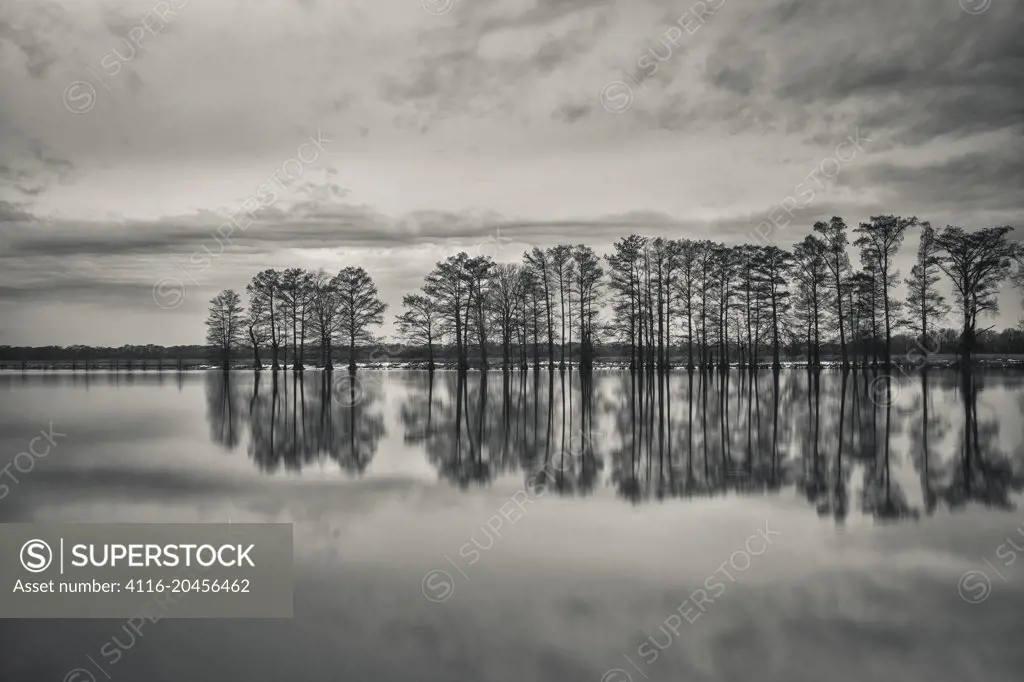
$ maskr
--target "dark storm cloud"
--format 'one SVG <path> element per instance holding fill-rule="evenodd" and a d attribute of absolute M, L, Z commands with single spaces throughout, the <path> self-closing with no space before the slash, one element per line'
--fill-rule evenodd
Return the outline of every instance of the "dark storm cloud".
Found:
<path fill-rule="evenodd" d="M 631 232 L 668 237 L 723 238 L 726 231 L 741 235 L 747 224 L 740 222 L 727 228 L 702 222 L 680 220 L 657 212 L 636 212 L 590 219 L 568 220 L 514 220 L 453 212 L 421 211 L 393 219 L 360 206 L 332 206 L 300 216 L 285 210 L 274 211 L 242 233 L 231 234 L 232 244 L 219 244 L 213 236 L 216 227 L 225 223 L 212 214 L 160 220 L 86 224 L 36 220 L 20 222 L 0 258 L 6 282 L 0 289 L 0 301 L 90 304 L 122 310 L 151 310 L 154 275 L 170 273 L 184 279 L 173 263 L 189 265 L 189 254 L 208 248 L 207 254 L 215 254 L 217 284 L 241 289 L 262 262 L 272 262 L 285 249 L 322 248 L 407 249 L 420 245 L 440 246 L 444 252 L 464 251 L 513 258 L 535 246 L 546 247 L 558 242 L 586 243 L 602 251 L 620 236 Z M 416 272 L 398 260 L 385 260 L 373 273 L 392 290 L 407 291 L 419 286 L 426 271 Z"/>
<path fill-rule="evenodd" d="M 825 114 L 845 105 L 868 126 L 892 128 L 894 140 L 902 144 L 920 144 L 942 135 L 962 136 L 1024 124 L 1024 42 L 1020 38 L 1020 22 L 1012 3 L 995 3 L 982 15 L 968 15 L 955 3 L 914 2 L 900 3 L 879 2 L 843 3 L 837 12 L 832 3 L 801 1 L 765 9 L 758 23 L 760 38 L 781 48 L 771 52 L 776 64 L 777 81 L 771 84 L 780 104 L 817 109 Z"/>
<path fill-rule="evenodd" d="M 0 300 L 17 302 L 38 301 L 121 305 L 128 301 L 143 300 L 152 294 L 153 279 L 141 268 L 125 269 L 124 264 L 110 263 L 111 267 L 98 269 L 82 268 L 74 260 L 40 259 L 17 267 L 7 266 L 7 284 L 0 285 Z M 131 279 L 136 274 L 141 275 L 135 280 Z"/>
<path fill-rule="evenodd" d="M 883 199 L 898 205 L 902 197 L 912 197 L 917 204 L 929 206 L 935 212 L 1003 211 L 1017 215 L 1019 221 L 1024 218 L 1020 194 L 1024 186 L 1024 150 L 1019 147 L 1001 152 L 992 151 L 967 153 L 939 162 L 913 167 L 886 163 L 869 166 L 859 172 L 855 170 L 850 175 L 860 176 L 866 185 L 879 188 Z"/>
<path fill-rule="evenodd" d="M 326 248 L 347 246 L 366 248 L 398 248 L 423 243 L 471 247 L 498 234 L 502 238 L 528 243 L 555 241 L 568 233 L 595 239 L 611 239 L 625 231 L 686 229 L 687 225 L 667 215 L 651 212 L 638 212 L 592 219 L 545 221 L 508 220 L 501 217 L 438 211 L 418 211 L 395 219 L 363 206 L 323 206 L 301 213 L 288 209 L 262 210 L 260 219 L 244 229 L 216 230 L 230 224 L 224 216 L 208 213 L 149 221 L 99 222 L 70 222 L 47 220 L 25 220 L 26 215 L 11 208 L 10 219 L 15 228 L 8 231 L 10 242 L 0 259 L 65 258 L 90 258 L 115 259 L 184 256 L 207 249 L 214 253 L 258 255 L 274 253 L 282 248 Z"/>

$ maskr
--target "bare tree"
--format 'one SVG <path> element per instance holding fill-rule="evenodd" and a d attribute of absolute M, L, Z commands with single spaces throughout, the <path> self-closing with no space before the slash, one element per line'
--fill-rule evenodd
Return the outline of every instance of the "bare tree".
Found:
<path fill-rule="evenodd" d="M 554 341 L 553 304 L 551 296 L 552 280 L 554 275 L 552 263 L 549 257 L 549 253 L 542 250 L 538 247 L 534 247 L 532 251 L 524 253 L 524 262 L 535 272 L 535 278 L 540 287 L 540 292 L 543 296 L 543 303 L 547 321 L 548 363 L 549 369 L 553 369 L 554 363 Z"/>
<path fill-rule="evenodd" d="M 569 336 L 567 341 L 566 329 L 567 318 L 566 311 L 567 294 L 571 292 L 572 281 L 574 272 L 574 265 L 572 259 L 572 247 L 568 245 L 558 245 L 548 250 L 549 258 L 555 273 L 555 278 L 557 282 L 560 305 L 560 314 L 561 332 L 559 337 L 561 346 L 560 369 L 565 369 L 565 363 L 567 342 L 571 345 L 571 299 L 569 303 Z"/>
<path fill-rule="evenodd" d="M 771 314 L 770 320 L 772 339 L 773 365 L 774 370 L 780 368 L 781 324 L 781 316 L 788 308 L 788 301 L 789 295 L 787 279 L 789 275 L 792 262 L 792 255 L 776 246 L 772 245 L 762 248 L 755 266 L 760 281 L 764 286 L 767 293 Z"/>
<path fill-rule="evenodd" d="M 433 271 L 427 275 L 426 282 L 423 288 L 425 295 L 434 299 L 438 307 L 441 333 L 452 335 L 455 342 L 457 366 L 460 371 L 465 370 L 468 362 L 464 345 L 464 329 L 467 321 L 469 292 L 463 273 L 465 263 L 469 258 L 465 251 L 437 263 Z"/>
<path fill-rule="evenodd" d="M 271 345 L 272 362 L 272 371 L 280 370 L 279 357 L 279 350 L 282 338 L 287 342 L 286 329 L 281 311 L 280 286 L 280 273 L 272 269 L 268 269 L 258 273 L 246 287 L 250 300 L 250 316 L 253 309 L 253 301 L 258 298 L 259 302 L 254 305 L 260 312 L 260 324 L 266 328 L 268 339 Z"/>
<path fill-rule="evenodd" d="M 949 306 L 936 287 L 940 279 L 940 257 L 935 231 L 929 222 L 924 221 L 915 264 L 912 268 L 909 278 L 904 281 L 909 290 L 907 302 L 910 310 L 909 326 L 917 333 L 922 347 L 927 348 L 929 325 L 934 325 L 946 316 L 949 310 Z"/>
<path fill-rule="evenodd" d="M 693 370 L 693 331 L 694 298 L 697 292 L 696 287 L 696 259 L 698 247 L 697 243 L 688 239 L 678 240 L 679 258 L 679 277 L 677 281 L 677 298 L 682 313 L 686 319 L 687 369 Z"/>
<path fill-rule="evenodd" d="M 322 366 L 328 371 L 333 370 L 333 355 L 332 340 L 338 329 L 339 321 L 340 298 L 334 279 L 321 270 L 311 276 L 309 284 L 309 292 L 312 326 L 313 332 L 318 336 L 321 353 Z"/>
<path fill-rule="evenodd" d="M 309 275 L 302 268 L 287 268 L 281 276 L 278 289 L 283 306 L 286 319 L 290 322 L 292 339 L 292 367 L 294 372 L 301 372 L 303 368 L 303 355 L 305 335 L 305 324 L 306 308 L 309 291 Z"/>
<path fill-rule="evenodd" d="M 490 300 L 490 309 L 496 322 L 501 337 L 502 353 L 502 366 L 504 370 L 510 368 L 513 362 L 512 355 L 512 345 L 516 334 L 517 310 L 522 293 L 521 266 L 514 264 L 495 264 L 493 274 L 490 280 L 487 294 Z"/>
<path fill-rule="evenodd" d="M 843 302 L 845 295 L 844 284 L 846 277 L 850 270 L 849 257 L 847 251 L 848 238 L 846 224 L 841 217 L 834 216 L 829 223 L 819 222 L 815 223 L 813 227 L 814 232 L 820 234 L 824 245 L 824 255 L 826 264 L 832 275 L 832 284 L 837 316 L 842 364 L 844 368 L 849 366 L 847 348 Z"/>
<path fill-rule="evenodd" d="M 475 328 L 480 355 L 481 367 L 486 370 L 488 366 L 487 343 L 489 338 L 488 321 L 488 299 L 486 295 L 494 264 L 493 260 L 486 256 L 478 256 L 469 259 L 464 263 L 462 275 L 465 279 L 469 295 L 468 302 Z"/>
<path fill-rule="evenodd" d="M 438 303 L 432 297 L 419 294 L 410 294 L 403 297 L 402 304 L 405 310 L 402 314 L 396 316 L 396 326 L 400 335 L 408 343 L 426 345 L 428 353 L 428 368 L 431 372 L 435 369 L 434 350 L 434 343 L 439 336 L 441 323 Z"/>
<path fill-rule="evenodd" d="M 984 315 L 995 315 L 998 311 L 998 302 L 996 294 L 1000 285 L 1009 275 L 1012 267 L 1011 260 L 1018 253 L 1018 247 L 1007 240 L 1007 234 L 1014 229 L 1009 226 L 987 228 L 971 233 L 958 226 L 947 226 L 936 238 L 936 244 L 941 254 L 938 265 L 953 283 L 955 301 L 962 317 L 961 354 L 964 369 L 969 367 L 972 353 L 977 344 L 978 318 Z"/>
<path fill-rule="evenodd" d="M 905 218 L 892 215 L 871 216 L 869 223 L 861 223 L 854 231 L 861 236 L 854 242 L 878 270 L 878 284 L 882 307 L 885 336 L 885 348 L 884 363 L 887 370 L 891 366 L 892 300 L 889 292 L 898 280 L 898 271 L 893 270 L 892 262 L 903 241 L 906 230 L 910 227 L 917 225 L 918 221 L 916 217 Z"/>
<path fill-rule="evenodd" d="M 611 305 L 613 314 L 613 327 L 622 342 L 629 345 L 630 369 L 639 369 L 643 363 L 643 348 L 644 326 L 643 308 L 644 304 L 643 259 L 648 239 L 637 235 L 631 235 L 620 239 L 613 246 L 613 253 L 605 256 L 610 272 Z"/>
<path fill-rule="evenodd" d="M 794 266 L 793 271 L 800 291 L 799 304 L 803 309 L 807 324 L 808 352 L 808 365 L 820 366 L 820 356 L 821 338 L 820 334 L 821 310 L 824 306 L 824 294 L 827 286 L 828 268 L 825 258 L 825 247 L 823 242 L 814 235 L 808 235 L 794 247 Z"/>
<path fill-rule="evenodd" d="M 217 355 L 225 372 L 229 369 L 232 351 L 243 343 L 244 333 L 244 319 L 240 296 L 232 289 L 220 291 L 210 302 L 208 317 L 206 321 L 207 331 L 206 342 Z"/>
<path fill-rule="evenodd" d="M 263 367 L 260 354 L 260 346 L 272 337 L 268 309 L 272 302 L 269 298 L 254 292 L 252 282 L 246 287 L 249 294 L 249 307 L 244 321 L 254 353 L 254 368 L 258 373 Z"/>
<path fill-rule="evenodd" d="M 383 315 L 388 305 L 379 299 L 377 288 L 369 274 L 362 267 L 350 266 L 341 270 L 331 281 L 337 292 L 338 300 L 338 330 L 340 338 L 345 342 L 349 353 L 349 368 L 352 372 L 356 367 L 355 350 L 357 343 L 371 341 L 373 337 L 368 330 L 369 326 L 383 324 Z"/>
<path fill-rule="evenodd" d="M 711 301 L 708 292 L 714 277 L 715 262 L 714 257 L 714 250 L 715 244 L 708 240 L 704 240 L 696 243 L 696 252 L 695 257 L 697 290 L 700 301 L 699 311 L 700 329 L 699 362 L 702 367 L 707 367 L 709 363 L 707 331 L 708 327 L 708 306 Z"/>
<path fill-rule="evenodd" d="M 577 334 L 580 350 L 580 368 L 589 370 L 592 366 L 594 351 L 594 334 L 596 311 L 601 295 L 603 273 L 598 256 L 589 246 L 578 245 L 573 248 L 572 255 L 576 273 L 574 294 L 579 314 L 579 324 Z"/>

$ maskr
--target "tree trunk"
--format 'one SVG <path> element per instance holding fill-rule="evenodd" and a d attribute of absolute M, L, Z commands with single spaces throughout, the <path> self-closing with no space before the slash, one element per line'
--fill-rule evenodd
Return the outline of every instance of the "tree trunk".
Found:
<path fill-rule="evenodd" d="M 890 313 L 888 297 L 888 263 L 886 258 L 883 264 L 882 281 L 883 304 L 886 340 L 884 362 L 887 373 L 891 366 L 891 336 Z"/>
<path fill-rule="evenodd" d="M 279 340 L 278 331 L 276 325 L 276 316 L 274 310 L 274 294 L 272 290 L 270 298 L 271 343 L 272 345 L 272 370 L 277 371 L 280 369 L 278 356 L 279 354 Z"/>
<path fill-rule="evenodd" d="M 845 368 L 849 366 L 845 332 L 845 323 L 842 304 L 842 290 L 841 277 L 839 271 L 839 260 L 837 257 L 835 276 L 835 282 L 837 298 L 837 306 L 840 335 L 842 366 Z"/>
<path fill-rule="evenodd" d="M 257 372 L 262 370 L 262 366 L 259 351 L 259 345 L 257 341 L 251 325 L 248 330 L 254 353 L 254 368 Z"/>
<path fill-rule="evenodd" d="M 772 293 L 772 310 L 773 350 L 773 370 L 777 370 L 781 368 L 779 348 L 779 323 L 777 307 L 777 295 L 773 288 Z"/>
<path fill-rule="evenodd" d="M 304 349 L 305 333 L 306 315 L 305 306 L 303 306 L 299 329 L 300 329 L 299 348 L 296 365 L 296 371 L 302 372 L 304 369 Z"/>

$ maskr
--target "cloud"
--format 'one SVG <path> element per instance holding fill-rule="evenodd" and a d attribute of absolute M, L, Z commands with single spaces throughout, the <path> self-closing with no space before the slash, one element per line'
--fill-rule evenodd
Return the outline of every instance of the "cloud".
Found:
<path fill-rule="evenodd" d="M 776 238 L 784 245 L 800 239 L 816 220 L 842 214 L 851 225 L 879 213 L 916 214 L 923 220 L 979 226 L 1019 222 L 1024 94 L 1022 20 L 1010 2 L 995 2 L 981 15 L 969 15 L 953 0 L 726 1 L 694 32 L 667 38 L 696 7 L 692 0 L 514 0 L 456 3 L 445 16 L 430 16 L 413 0 L 337 3 L 190 2 L 113 77 L 98 62 L 113 49 L 129 52 L 123 38 L 150 8 L 121 0 L 74 3 L 10 0 L 0 7 L 0 241 L 0 313 L 43 343 L 71 304 L 90 310 L 76 329 L 110 341 L 196 340 L 201 335 L 203 304 L 218 286 L 241 288 L 259 268 L 298 265 L 331 270 L 356 261 L 369 268 L 392 306 L 444 255 L 510 240 L 500 257 L 514 259 L 525 247 L 583 242 L 603 252 L 623 233 L 750 242 L 752 230 L 845 138 L 859 129 L 875 141 Z M 280 200 L 222 247 L 215 231 L 318 128 L 336 141 Z M 170 314 L 153 306 L 151 287 L 156 277 L 180 277 L 196 252 L 212 260 L 182 308 Z M 94 108 L 82 116 L 65 110 L 60 95 L 75 80 L 89 81 L 98 96 Z M 629 83 L 633 96 L 629 110 L 613 115 L 601 105 L 600 92 L 611 79 Z M 639 58 L 657 52 L 653 74 L 637 68 Z"/>
<path fill-rule="evenodd" d="M 971 152 L 932 163 L 916 166 L 882 163 L 865 168 L 861 174 L 864 182 L 880 189 L 880 202 L 895 205 L 906 202 L 908 196 L 931 212 L 981 213 L 987 211 L 999 211 L 1016 216 L 1018 224 L 1024 216 L 1018 192 L 1024 185 L 1024 150 L 1010 146 L 1007 150 L 999 151 Z"/>
<path fill-rule="evenodd" d="M 823 4 L 801 0 L 791 0 L 763 11 L 752 45 L 775 47 L 769 51 L 775 64 L 775 80 L 765 85 L 772 87 L 782 107 L 809 107 L 821 113 L 817 118 L 833 115 L 855 120 L 872 129 L 887 127 L 901 144 L 922 144 L 942 135 L 966 135 L 1020 125 L 1024 120 L 1024 69 L 1020 69 L 1024 52 L 1019 39 L 1019 23 L 1010 4 L 994 3 L 989 12 L 975 17 L 965 13 L 954 3 L 940 6 L 923 0 L 895 3 L 873 1 Z M 838 35 L 833 29 L 838 24 L 844 28 Z"/>
<path fill-rule="evenodd" d="M 4 49 L 3 44 L 6 40 L 20 51 L 25 60 L 24 66 L 28 74 L 35 79 L 45 78 L 51 66 L 60 56 L 58 45 L 60 34 L 69 29 L 70 23 L 64 8 L 48 0 L 7 0 L 0 9 L 0 50 Z"/>

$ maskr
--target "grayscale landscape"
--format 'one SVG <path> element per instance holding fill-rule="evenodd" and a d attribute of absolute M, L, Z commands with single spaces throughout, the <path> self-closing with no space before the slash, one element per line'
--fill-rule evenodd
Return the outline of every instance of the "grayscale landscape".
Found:
<path fill-rule="evenodd" d="M 0 612 L 0 680 L 13 682 L 558 681 L 1019 680 L 1024 666 L 1017 624 L 1024 602 L 1024 328 L 1024 48 L 1024 6 L 1008 0 L 373 0 L 7 0 L 0 14 L 0 524 L 287 524 L 293 536 L 292 618 L 187 618 L 139 593 L 140 618 L 15 619 Z"/>

